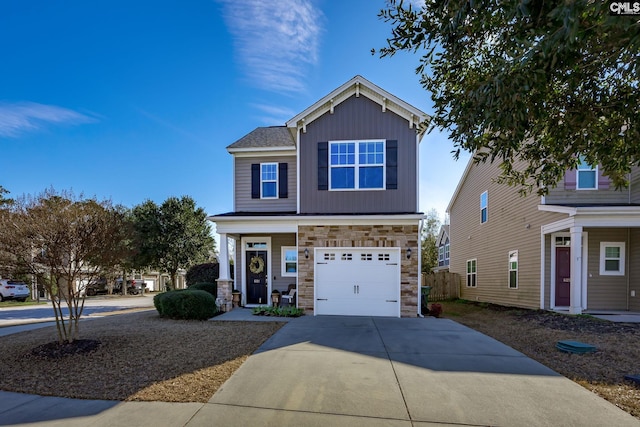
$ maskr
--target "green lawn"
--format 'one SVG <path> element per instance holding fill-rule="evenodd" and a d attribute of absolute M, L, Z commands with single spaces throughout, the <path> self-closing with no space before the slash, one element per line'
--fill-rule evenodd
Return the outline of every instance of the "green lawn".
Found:
<path fill-rule="evenodd" d="M 28 301 L 22 302 L 11 300 L 0 302 L 0 308 L 7 307 L 17 307 L 33 305 L 40 305 L 47 304 L 46 302 L 42 302 L 38 303 L 37 301 L 33 301 L 29 299 L 26 300 Z"/>

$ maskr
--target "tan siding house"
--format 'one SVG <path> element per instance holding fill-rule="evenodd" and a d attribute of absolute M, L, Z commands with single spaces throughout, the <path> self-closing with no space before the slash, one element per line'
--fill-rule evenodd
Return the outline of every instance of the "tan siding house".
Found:
<path fill-rule="evenodd" d="M 632 202 L 640 192 L 640 186 L 632 180 L 630 188 L 616 191 L 601 170 L 584 168 L 584 175 L 577 177 L 580 172 L 569 171 L 562 182 L 545 197 L 532 194 L 522 198 L 515 188 L 493 182 L 500 173 L 499 163 L 475 163 L 471 159 L 449 205 L 451 250 L 450 271 L 461 274 L 461 296 L 465 299 L 518 307 L 567 310 L 573 313 L 603 310 L 636 310 L 640 309 L 640 232 L 640 206 Z"/>

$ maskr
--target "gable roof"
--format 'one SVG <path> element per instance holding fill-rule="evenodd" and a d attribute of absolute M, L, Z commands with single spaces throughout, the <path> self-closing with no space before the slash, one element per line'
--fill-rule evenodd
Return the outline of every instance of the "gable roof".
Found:
<path fill-rule="evenodd" d="M 227 146 L 227 152 L 232 153 L 246 151 L 264 150 L 275 151 L 295 149 L 295 144 L 292 135 L 285 126 L 275 126 L 273 127 L 259 127 L 235 142 Z"/>
<path fill-rule="evenodd" d="M 445 224 L 441 226 L 439 234 L 437 240 L 437 245 L 440 246 L 440 245 L 445 243 L 447 238 L 449 237 L 449 224 Z"/>
<path fill-rule="evenodd" d="M 460 192 L 464 182 L 466 180 L 469 173 L 474 163 L 474 159 L 475 151 L 470 158 L 464 171 L 459 181 L 447 207 L 445 212 L 449 213 Z"/>
<path fill-rule="evenodd" d="M 327 112 L 333 113 L 334 107 L 354 95 L 358 97 L 362 95 L 375 102 L 381 106 L 383 112 L 389 110 L 402 117 L 408 121 L 409 127 L 416 128 L 421 140 L 426 127 L 420 126 L 420 124 L 429 120 L 430 116 L 413 106 L 375 85 L 361 76 L 357 75 L 285 123 L 293 135 L 298 129 L 302 129 L 305 133 L 307 125 Z"/>

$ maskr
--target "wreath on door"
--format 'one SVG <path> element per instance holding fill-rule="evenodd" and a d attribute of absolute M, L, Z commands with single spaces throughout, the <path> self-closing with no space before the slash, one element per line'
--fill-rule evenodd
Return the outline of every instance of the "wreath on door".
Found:
<path fill-rule="evenodd" d="M 264 261 L 261 257 L 257 256 L 255 256 L 251 258 L 249 265 L 249 268 L 251 272 L 251 273 L 256 274 L 263 272 L 264 268 Z"/>

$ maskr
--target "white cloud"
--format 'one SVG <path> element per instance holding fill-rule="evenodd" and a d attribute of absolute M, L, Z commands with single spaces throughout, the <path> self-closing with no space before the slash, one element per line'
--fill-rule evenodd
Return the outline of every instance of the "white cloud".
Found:
<path fill-rule="evenodd" d="M 285 122 L 290 119 L 296 114 L 293 110 L 286 108 L 263 104 L 252 104 L 253 107 L 260 110 L 264 113 L 260 118 L 260 120 L 269 125 L 284 125 Z"/>
<path fill-rule="evenodd" d="M 324 15 L 308 0 L 280 0 L 276 1 L 254 0 L 219 0 L 224 6 L 225 19 L 230 32 L 234 38 L 234 42 L 238 57 L 245 69 L 246 76 L 251 82 L 264 89 L 277 92 L 300 92 L 305 89 L 304 80 L 306 68 L 317 63 L 318 58 L 319 38 L 322 31 L 321 21 Z"/>
<path fill-rule="evenodd" d="M 57 106 L 29 102 L 11 103 L 0 102 L 0 137 L 17 137 L 26 132 L 39 130 L 48 124 L 67 125 L 76 125 L 87 123 L 95 122 L 96 119 L 69 109 Z"/>

